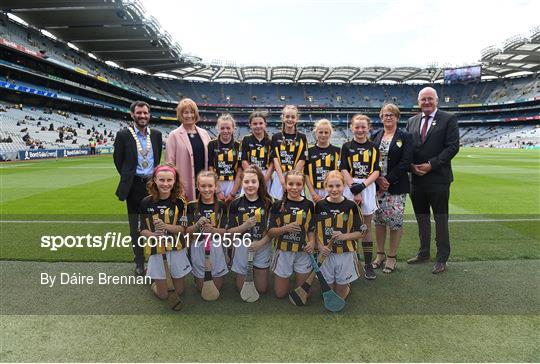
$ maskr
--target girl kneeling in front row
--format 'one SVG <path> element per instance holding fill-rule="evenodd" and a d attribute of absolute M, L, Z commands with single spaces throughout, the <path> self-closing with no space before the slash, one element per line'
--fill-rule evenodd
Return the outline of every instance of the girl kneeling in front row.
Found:
<path fill-rule="evenodd" d="M 328 173 L 325 179 L 324 184 L 328 196 L 315 204 L 315 211 L 317 226 L 317 235 L 319 251 L 327 257 L 321 267 L 321 271 L 327 282 L 344 300 L 350 292 L 350 283 L 359 278 L 357 254 L 357 240 L 361 239 L 366 228 L 363 222 L 360 209 L 357 204 L 343 196 L 345 181 L 343 176 L 339 171 L 335 170 Z M 330 249 L 326 246 L 331 242 Z"/>
<path fill-rule="evenodd" d="M 270 265 L 272 251 L 271 240 L 267 234 L 267 224 L 272 200 L 264 184 L 264 177 L 260 169 L 254 166 L 250 166 L 243 172 L 242 185 L 244 194 L 233 201 L 229 207 L 228 234 L 234 240 L 235 233 L 241 235 L 242 244 L 234 245 L 231 271 L 237 272 L 236 281 L 236 287 L 241 290 L 247 274 L 248 256 L 248 250 L 254 252 L 253 263 L 253 276 L 255 287 L 259 293 L 266 293 L 268 286 L 268 269 Z M 247 241 L 245 238 L 247 233 Z"/>
<path fill-rule="evenodd" d="M 152 285 L 153 292 L 159 299 L 168 299 L 168 289 L 166 281 L 166 274 L 164 264 L 168 264 L 175 290 L 179 295 L 185 290 L 185 277 L 192 269 L 187 256 L 184 241 L 180 236 L 184 235 L 186 213 L 183 192 L 178 174 L 175 168 L 167 165 L 155 167 L 152 179 L 147 184 L 149 195 L 141 201 L 140 214 L 140 235 L 148 239 L 145 249 L 146 254 L 149 255 L 146 275 L 156 281 Z"/>
<path fill-rule="evenodd" d="M 221 244 L 226 225 L 226 210 L 225 203 L 217 198 L 218 179 L 216 174 L 211 171 L 201 171 L 197 177 L 197 188 L 199 191 L 199 199 L 191 202 L 187 205 L 187 226 L 186 233 L 190 233 L 189 242 L 189 246 L 194 278 L 198 290 L 202 289 L 205 267 L 205 245 L 210 245 L 210 257 L 212 269 L 211 269 L 213 280 L 218 290 L 220 289 L 224 281 L 224 277 L 228 272 L 223 244 Z"/>
<path fill-rule="evenodd" d="M 313 203 L 301 195 L 305 181 L 305 175 L 301 172 L 294 169 L 285 174 L 285 190 L 281 201 L 276 201 L 272 206 L 269 224 L 268 235 L 277 242 L 272 265 L 272 270 L 275 274 L 274 283 L 275 293 L 278 298 L 286 297 L 290 289 L 289 277 L 296 272 L 296 284 L 300 285 L 304 283 L 312 269 L 311 262 L 309 255 L 313 253 L 315 244 L 315 237 L 314 208 Z"/>

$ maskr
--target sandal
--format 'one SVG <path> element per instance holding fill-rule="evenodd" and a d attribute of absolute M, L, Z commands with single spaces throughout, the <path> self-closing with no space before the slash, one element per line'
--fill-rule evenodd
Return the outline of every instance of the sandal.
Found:
<path fill-rule="evenodd" d="M 387 258 L 395 260 L 393 268 L 388 266 L 388 261 L 386 261 L 387 265 L 386 263 L 385 266 L 383 270 L 383 273 L 391 274 L 392 273 L 396 270 L 397 266 L 397 256 L 387 256 Z"/>
<path fill-rule="evenodd" d="M 372 268 L 375 269 L 379 269 L 385 261 L 386 260 L 386 256 L 385 252 L 377 252 L 377 258 L 380 255 L 384 256 L 383 257 L 383 259 L 379 262 L 378 263 L 376 259 L 375 261 L 371 263 Z"/>

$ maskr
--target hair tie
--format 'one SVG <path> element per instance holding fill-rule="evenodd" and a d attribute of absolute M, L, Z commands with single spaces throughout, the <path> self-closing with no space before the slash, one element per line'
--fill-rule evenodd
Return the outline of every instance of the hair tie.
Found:
<path fill-rule="evenodd" d="M 155 176 L 160 172 L 165 171 L 173 173 L 176 179 L 176 171 L 173 167 L 166 165 L 159 165 L 154 169 L 153 176 Z"/>

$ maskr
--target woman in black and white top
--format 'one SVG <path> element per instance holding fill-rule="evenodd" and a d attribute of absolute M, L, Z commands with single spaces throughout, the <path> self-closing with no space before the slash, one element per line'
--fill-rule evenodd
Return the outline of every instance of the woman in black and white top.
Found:
<path fill-rule="evenodd" d="M 395 104 L 385 104 L 380 111 L 380 117 L 384 127 L 372 136 L 373 145 L 379 148 L 381 173 L 376 182 L 378 191 L 377 195 L 379 208 L 375 213 L 374 220 L 376 228 L 377 256 L 371 265 L 375 269 L 381 267 L 386 258 L 386 262 L 383 273 L 392 273 L 396 267 L 397 250 L 400 242 L 403 230 L 403 219 L 406 196 L 410 189 L 407 172 L 412 161 L 413 148 L 411 135 L 397 127 L 400 116 L 400 109 Z M 390 231 L 390 247 L 387 256 L 384 247 L 386 238 L 387 226 Z"/>

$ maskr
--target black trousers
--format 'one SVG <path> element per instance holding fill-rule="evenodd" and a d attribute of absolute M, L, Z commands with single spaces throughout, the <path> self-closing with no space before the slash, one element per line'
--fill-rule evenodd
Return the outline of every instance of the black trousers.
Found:
<path fill-rule="evenodd" d="M 139 236 L 139 231 L 138 227 L 140 206 L 142 199 L 148 195 L 146 187 L 146 181 L 138 177 L 135 177 L 129 194 L 126 200 L 128 215 L 130 234 L 132 241 L 132 246 L 134 254 L 134 259 L 135 263 L 144 263 L 145 258 L 144 255 L 144 249 L 137 243 Z"/>
<path fill-rule="evenodd" d="M 448 207 L 450 188 L 450 184 L 418 185 L 411 185 L 411 193 L 410 195 L 418 226 L 420 245 L 418 253 L 419 256 L 425 257 L 430 255 L 431 233 L 431 209 L 433 212 L 436 232 L 435 237 L 437 252 L 436 258 L 437 262 L 445 263 L 448 259 L 450 254 L 449 227 L 448 226 Z"/>

